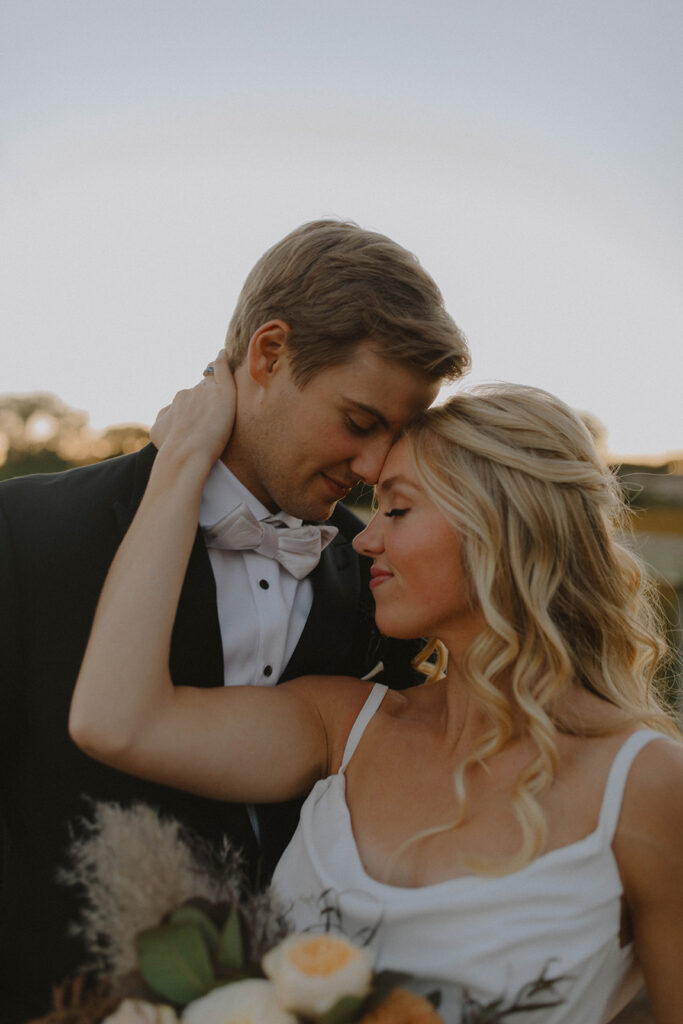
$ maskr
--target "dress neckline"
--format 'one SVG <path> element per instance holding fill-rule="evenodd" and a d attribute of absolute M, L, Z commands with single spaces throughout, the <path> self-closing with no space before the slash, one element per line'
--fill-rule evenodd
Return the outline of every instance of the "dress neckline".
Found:
<path fill-rule="evenodd" d="M 502 875 L 481 875 L 471 872 L 421 886 L 398 886 L 383 882 L 368 873 L 363 863 L 353 829 L 350 810 L 347 802 L 345 769 L 370 719 L 371 715 L 365 718 L 360 734 L 354 737 L 353 749 L 349 757 L 345 759 L 337 772 L 315 784 L 321 786 L 326 783 L 337 787 L 345 829 L 345 839 L 357 869 L 368 886 L 387 893 L 402 893 L 408 898 L 442 890 L 446 887 L 471 887 L 476 884 L 489 886 L 502 885 L 511 879 L 523 877 L 542 867 L 573 856 L 584 847 L 590 853 L 593 847 L 600 849 L 607 828 L 613 825 L 607 846 L 613 859 L 611 844 L 621 804 L 621 797 L 616 807 L 609 806 L 609 798 L 620 782 L 622 796 L 630 764 L 643 747 L 652 740 L 666 738 L 664 734 L 648 729 L 638 730 L 627 737 L 617 752 L 610 766 L 604 790 L 598 822 L 595 828 L 584 837 L 541 854 L 518 870 Z M 616 774 L 626 759 L 628 763 L 622 781 Z M 369 698 L 360 713 L 359 720 L 369 703 Z M 373 708 L 373 713 L 381 702 L 380 698 Z"/>

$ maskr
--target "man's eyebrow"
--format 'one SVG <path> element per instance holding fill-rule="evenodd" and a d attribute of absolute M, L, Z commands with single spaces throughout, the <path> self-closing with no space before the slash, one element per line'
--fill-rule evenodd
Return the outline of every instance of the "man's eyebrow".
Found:
<path fill-rule="evenodd" d="M 378 409 L 373 406 L 366 404 L 354 399 L 348 398 L 347 402 L 356 408 L 374 417 L 381 425 L 385 430 L 391 430 L 391 426 L 385 416 Z"/>
<path fill-rule="evenodd" d="M 384 480 L 378 485 L 380 491 L 385 493 L 392 489 L 394 486 L 399 485 L 406 486 L 414 490 L 418 490 L 415 484 L 409 479 L 401 474 L 398 474 Z"/>

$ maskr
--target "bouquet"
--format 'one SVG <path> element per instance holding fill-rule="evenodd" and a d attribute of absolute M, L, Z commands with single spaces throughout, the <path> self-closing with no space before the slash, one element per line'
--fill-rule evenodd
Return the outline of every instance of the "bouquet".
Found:
<path fill-rule="evenodd" d="M 501 999 L 483 1006 L 461 988 L 391 971 L 374 972 L 371 951 L 333 928 L 328 914 L 321 932 L 290 933 L 282 910 L 268 891 L 254 892 L 247 884 L 240 856 L 227 843 L 217 852 L 174 820 L 160 818 L 153 809 L 140 803 L 126 810 L 114 804 L 98 803 L 81 836 L 70 844 L 69 866 L 60 872 L 63 883 L 82 887 L 84 898 L 82 915 L 70 930 L 83 940 L 89 958 L 84 966 L 98 981 L 87 988 L 84 974 L 55 992 L 53 1010 L 34 1024 L 339 1024 L 503 1024 L 512 1014 L 557 1006 L 562 1001 L 556 988 L 565 979 L 551 977 L 546 969 L 510 1001 Z"/>

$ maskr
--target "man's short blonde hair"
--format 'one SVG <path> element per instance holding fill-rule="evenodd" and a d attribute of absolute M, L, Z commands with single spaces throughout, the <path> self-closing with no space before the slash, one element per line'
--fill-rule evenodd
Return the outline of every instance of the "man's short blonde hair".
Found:
<path fill-rule="evenodd" d="M 301 388 L 320 370 L 349 361 L 359 342 L 371 339 L 386 359 L 402 363 L 431 380 L 456 380 L 470 367 L 470 356 L 465 336 L 446 311 L 440 291 L 413 254 L 379 233 L 364 230 L 351 221 L 319 220 L 302 225 L 271 248 L 260 258 L 246 279 L 228 329 L 225 346 L 233 370 L 244 361 L 252 334 L 267 321 L 280 318 L 290 326 L 288 345 L 294 379 Z"/>

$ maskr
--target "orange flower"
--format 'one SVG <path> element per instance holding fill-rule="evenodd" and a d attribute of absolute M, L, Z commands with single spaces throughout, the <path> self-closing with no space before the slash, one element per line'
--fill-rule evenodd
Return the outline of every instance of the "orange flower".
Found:
<path fill-rule="evenodd" d="M 385 1000 L 375 1009 L 362 1017 L 359 1024 L 444 1024 L 443 1019 L 428 1000 L 403 989 L 398 988 L 393 990 Z"/>

